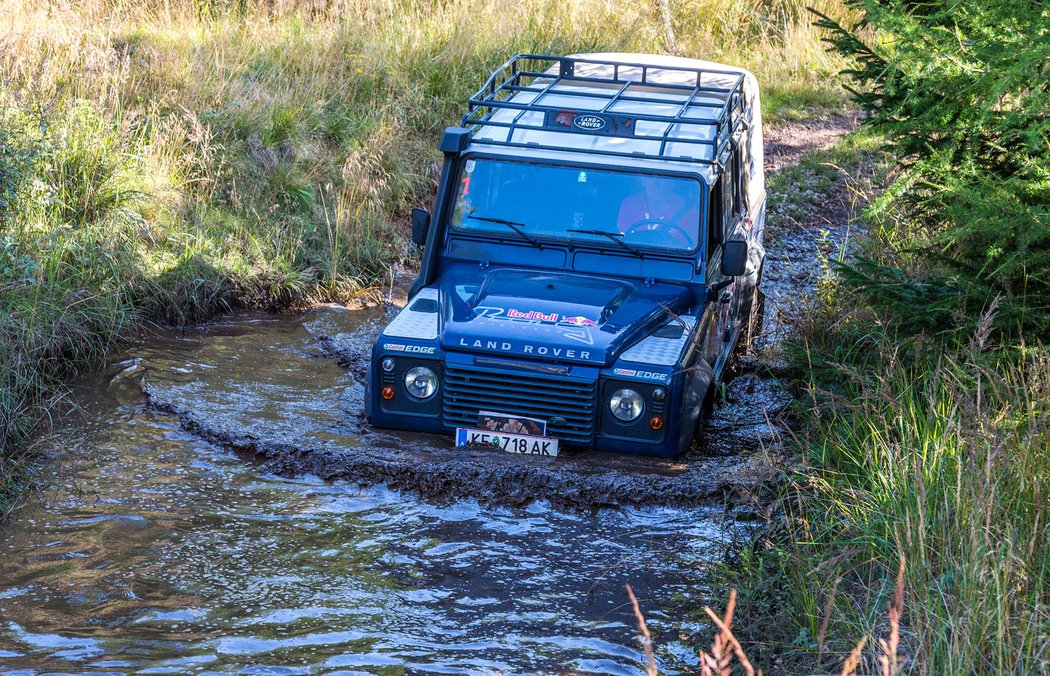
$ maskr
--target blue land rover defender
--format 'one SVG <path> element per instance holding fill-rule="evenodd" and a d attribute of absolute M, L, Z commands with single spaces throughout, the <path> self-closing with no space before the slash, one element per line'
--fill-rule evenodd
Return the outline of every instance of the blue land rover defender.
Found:
<path fill-rule="evenodd" d="M 687 450 L 735 344 L 754 326 L 763 261 L 765 200 L 759 95 L 754 77 L 741 69 L 691 59 L 628 54 L 588 54 L 563 57 L 520 55 L 505 63 L 470 101 L 461 126 L 445 130 L 440 146 L 444 159 L 433 216 L 419 208 L 412 213 L 413 240 L 424 248 L 420 272 L 405 307 L 386 327 L 374 345 L 368 378 L 367 415 L 373 426 L 440 433 L 478 429 L 481 415 L 534 425 L 532 436 L 599 451 L 672 457 Z M 546 453 L 546 448 L 512 441 L 507 450 Z"/>

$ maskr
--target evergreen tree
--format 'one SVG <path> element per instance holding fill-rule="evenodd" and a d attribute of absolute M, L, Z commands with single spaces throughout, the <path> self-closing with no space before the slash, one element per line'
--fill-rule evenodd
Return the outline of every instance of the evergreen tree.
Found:
<path fill-rule="evenodd" d="M 863 259 L 843 271 L 845 280 L 863 289 L 875 306 L 888 312 L 901 330 L 957 333 L 971 330 L 982 312 L 998 297 L 996 326 L 1007 335 L 1025 334 L 1040 339 L 1050 336 L 1050 6 L 1041 0 L 984 0 L 975 3 L 952 0 L 846 0 L 860 19 L 847 27 L 821 14 L 818 24 L 828 30 L 831 47 L 852 59 L 853 99 L 867 112 L 867 124 L 883 134 L 899 163 L 893 184 L 872 208 L 876 216 L 891 217 L 897 225 L 894 247 L 876 259 Z"/>

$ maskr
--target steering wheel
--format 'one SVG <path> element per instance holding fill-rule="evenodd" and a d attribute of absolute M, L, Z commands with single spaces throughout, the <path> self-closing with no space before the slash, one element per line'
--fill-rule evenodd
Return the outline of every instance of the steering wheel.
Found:
<path fill-rule="evenodd" d="M 627 228 L 624 234 L 626 239 L 639 232 L 650 233 L 664 231 L 680 239 L 684 245 L 688 245 L 692 242 L 692 238 L 688 232 L 678 224 L 668 220 L 656 218 L 649 218 L 635 222 Z"/>

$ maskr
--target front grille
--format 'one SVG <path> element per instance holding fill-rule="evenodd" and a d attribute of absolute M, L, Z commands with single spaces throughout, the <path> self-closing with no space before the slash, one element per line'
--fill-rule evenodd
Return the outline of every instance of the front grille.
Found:
<path fill-rule="evenodd" d="M 548 421 L 547 434 L 571 443 L 588 444 L 593 440 L 594 432 L 596 383 L 570 379 L 561 376 L 487 369 L 446 363 L 443 405 L 444 423 L 456 426 L 475 427 L 479 411 L 514 414 Z M 549 422 L 552 417 L 559 417 L 567 421 L 562 425 L 554 425 Z"/>

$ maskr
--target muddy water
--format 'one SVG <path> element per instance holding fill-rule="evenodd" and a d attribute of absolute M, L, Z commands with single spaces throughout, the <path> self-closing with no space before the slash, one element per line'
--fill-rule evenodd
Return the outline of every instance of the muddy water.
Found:
<path fill-rule="evenodd" d="M 623 585 L 633 584 L 654 631 L 661 668 L 671 674 L 696 664 L 690 644 L 702 625 L 695 612 L 710 599 L 704 569 L 723 556 L 734 528 L 720 508 L 681 488 L 695 480 L 696 463 L 613 463 L 613 481 L 600 471 L 603 459 L 587 455 L 528 466 L 504 454 L 458 455 L 443 438 L 401 438 L 369 431 L 362 423 L 354 346 L 384 320 L 385 312 L 321 309 L 298 318 L 231 320 L 189 334 L 153 338 L 95 379 L 77 384 L 74 395 L 81 409 L 64 421 L 51 443 L 56 457 L 42 490 L 17 510 L 0 532 L 0 670 L 10 673 L 226 673 L 253 674 L 350 673 L 640 673 L 641 651 Z M 600 507 L 634 491 L 649 491 L 653 504 Z M 544 487 L 576 492 L 574 508 L 562 509 Z M 286 478 L 273 472 L 314 467 L 326 474 Z M 417 477 L 405 465 L 426 468 Z"/>
<path fill-rule="evenodd" d="M 388 674 L 641 673 L 642 655 L 623 585 L 632 584 L 646 612 L 662 673 L 695 672 L 692 648 L 704 623 L 697 611 L 711 599 L 705 574 L 746 531 L 720 508 L 770 477 L 766 454 L 777 445 L 777 419 L 788 399 L 772 377 L 769 355 L 738 368 L 696 451 L 677 462 L 643 461 L 590 454 L 524 463 L 504 454 L 455 452 L 443 438 L 377 433 L 363 424 L 361 379 L 371 339 L 390 313 L 384 306 L 360 312 L 325 307 L 297 318 L 239 318 L 182 335 L 153 336 L 100 376 L 78 384 L 74 394 L 80 410 L 60 423 L 39 490 L 0 529 L 0 673 Z M 777 313 L 810 291 L 828 259 L 848 245 L 849 224 L 820 222 L 779 234 L 769 249 L 763 284 L 768 298 L 763 343 L 776 343 L 785 331 Z M 794 162 L 813 135 L 780 138 L 769 130 L 771 164 Z"/>

